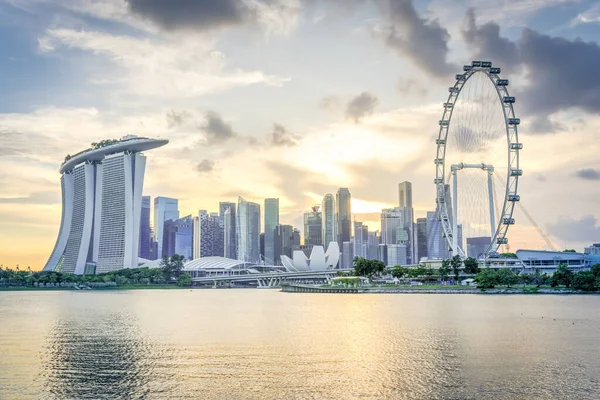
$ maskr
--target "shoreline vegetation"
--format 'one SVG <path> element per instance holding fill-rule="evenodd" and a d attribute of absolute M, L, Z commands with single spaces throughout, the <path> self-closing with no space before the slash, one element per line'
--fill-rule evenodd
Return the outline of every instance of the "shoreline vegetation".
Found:
<path fill-rule="evenodd" d="M 410 268 L 399 266 L 391 268 L 385 267 L 384 262 L 355 257 L 352 272 L 341 271 L 325 285 L 321 284 L 304 285 L 300 284 L 282 284 L 282 292 L 341 293 L 463 293 L 504 294 L 587 294 L 600 293 L 600 264 L 593 265 L 591 269 L 574 273 L 564 264 L 559 265 L 553 275 L 541 274 L 537 270 L 535 274 L 517 273 L 507 268 L 496 269 L 488 268 L 479 268 L 477 261 L 471 258 L 462 259 L 456 256 L 451 259 L 443 261 L 439 269 L 428 268 L 421 266 Z M 171 257 L 163 257 L 158 268 L 132 268 L 91 275 L 78 275 L 53 271 L 42 271 L 38 272 L 4 269 L 0 265 L 0 291 L 51 290 L 130 290 L 207 288 L 200 286 L 192 286 L 191 276 L 183 271 L 183 256 L 175 255 Z"/>

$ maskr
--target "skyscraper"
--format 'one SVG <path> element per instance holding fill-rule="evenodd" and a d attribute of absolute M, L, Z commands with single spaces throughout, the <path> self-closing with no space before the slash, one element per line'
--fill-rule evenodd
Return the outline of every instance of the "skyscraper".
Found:
<path fill-rule="evenodd" d="M 140 258 L 147 259 L 151 259 L 151 254 L 152 240 L 150 223 L 151 205 L 151 196 L 142 196 L 142 204 L 140 222 L 139 245 L 139 250 L 138 254 Z"/>
<path fill-rule="evenodd" d="M 213 256 L 224 256 L 224 224 L 223 220 L 217 212 L 208 213 L 206 210 L 200 210 L 198 216 L 194 218 L 194 258 Z"/>
<path fill-rule="evenodd" d="M 282 265 L 281 256 L 284 255 L 291 258 L 292 256 L 292 249 L 296 246 L 300 246 L 300 237 L 299 233 L 290 225 L 278 225 L 275 230 L 275 256 L 274 265 Z"/>
<path fill-rule="evenodd" d="M 398 244 L 398 234 L 399 230 L 404 230 L 404 211 L 399 207 L 388 209 L 383 209 L 381 213 L 381 244 Z"/>
<path fill-rule="evenodd" d="M 270 263 L 275 264 L 275 229 L 279 224 L 279 198 L 269 198 L 264 200 L 264 258 Z"/>
<path fill-rule="evenodd" d="M 404 218 L 404 229 L 408 232 L 407 255 L 408 263 L 414 263 L 418 262 L 415 255 L 416 251 L 414 232 L 414 214 L 412 198 L 412 184 L 406 181 L 399 184 L 399 207 L 403 208 Z"/>
<path fill-rule="evenodd" d="M 322 215 L 322 235 L 323 245 L 326 249 L 330 242 L 337 241 L 336 226 L 336 222 L 335 217 L 336 213 L 334 196 L 329 193 L 324 196 L 322 201 L 322 205 L 321 209 Z"/>
<path fill-rule="evenodd" d="M 368 250 L 369 246 L 369 237 L 368 226 L 363 224 L 362 222 L 358 222 L 354 221 L 354 257 L 358 257 L 369 258 L 369 254 Z"/>
<path fill-rule="evenodd" d="M 169 141 L 144 138 L 128 135 L 119 140 L 110 140 L 92 144 L 92 148 L 67 157 L 61 166 L 62 212 L 60 229 L 55 246 L 44 268 L 45 271 L 58 271 L 79 274 L 110 271 L 115 269 L 137 267 L 142 203 L 142 192 L 146 158 L 141 152 L 165 145 Z"/>
<path fill-rule="evenodd" d="M 343 243 L 342 252 L 342 262 L 341 264 L 343 269 L 349 269 L 353 267 L 353 254 L 354 256 L 353 243 L 350 241 L 346 241 Z"/>
<path fill-rule="evenodd" d="M 176 254 L 182 256 L 187 260 L 193 259 L 193 220 L 191 215 L 189 215 L 176 220 L 167 220 L 163 225 L 163 256 L 172 256 Z"/>
<path fill-rule="evenodd" d="M 163 237 L 164 225 L 165 221 L 170 220 L 174 221 L 179 219 L 178 200 L 173 198 L 163 197 L 156 197 L 154 200 L 154 226 L 155 240 L 157 243 L 157 258 L 160 259 L 163 255 L 163 244 L 164 242 Z"/>
<path fill-rule="evenodd" d="M 237 231 L 236 227 L 237 223 L 236 212 L 236 204 L 232 202 L 219 202 L 220 210 L 219 214 L 223 221 L 224 227 L 224 257 L 235 259 L 237 258 Z"/>
<path fill-rule="evenodd" d="M 304 213 L 304 245 L 309 246 L 322 245 L 323 240 L 322 239 L 323 228 L 322 223 L 322 214 L 319 210 L 319 206 L 313 206 L 310 212 Z"/>
<path fill-rule="evenodd" d="M 351 194 L 347 188 L 339 188 L 336 195 L 336 210 L 337 232 L 337 238 L 340 249 L 343 249 L 343 242 L 350 242 L 351 238 Z"/>
<path fill-rule="evenodd" d="M 420 259 L 424 257 L 428 257 L 428 218 L 417 218 L 416 223 L 416 240 L 417 254 L 415 263 L 420 261 Z"/>
<path fill-rule="evenodd" d="M 237 246 L 238 254 L 237 259 L 242 261 L 253 262 L 260 262 L 260 205 L 256 203 L 248 202 L 240 196 L 238 200 L 237 217 Z"/>

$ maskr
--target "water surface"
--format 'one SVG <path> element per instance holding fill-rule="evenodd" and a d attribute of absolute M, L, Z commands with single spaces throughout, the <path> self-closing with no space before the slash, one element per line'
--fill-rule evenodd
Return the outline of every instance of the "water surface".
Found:
<path fill-rule="evenodd" d="M 187 290 L 0 292 L 0 399 L 56 398 L 89 399 L 134 398 L 163 399 L 197 398 L 208 399 L 353 399 L 378 398 L 401 399 L 600 399 L 600 296 L 516 295 L 377 295 L 291 294 L 270 290 Z"/>

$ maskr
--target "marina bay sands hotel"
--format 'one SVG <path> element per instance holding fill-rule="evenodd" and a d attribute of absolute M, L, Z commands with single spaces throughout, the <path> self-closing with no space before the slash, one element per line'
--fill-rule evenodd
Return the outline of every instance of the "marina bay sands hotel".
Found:
<path fill-rule="evenodd" d="M 62 215 L 59 233 L 54 249 L 43 270 L 83 274 L 101 273 L 125 267 L 137 267 L 142 195 L 146 158 L 141 152 L 166 145 L 169 141 L 145 138 L 130 135 L 118 140 L 108 140 L 93 144 L 91 148 L 66 158 L 59 170 L 61 174 L 62 204 Z"/>

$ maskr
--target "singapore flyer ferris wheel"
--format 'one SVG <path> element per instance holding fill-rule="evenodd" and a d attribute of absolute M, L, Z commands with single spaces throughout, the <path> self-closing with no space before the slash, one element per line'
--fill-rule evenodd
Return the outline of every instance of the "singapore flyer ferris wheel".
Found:
<path fill-rule="evenodd" d="M 515 223 L 513 216 L 515 203 L 519 201 L 518 182 L 522 172 L 519 166 L 519 157 L 522 146 L 518 138 L 520 119 L 515 117 L 513 105 L 516 99 L 508 93 L 509 80 L 500 78 L 501 69 L 493 66 L 490 61 L 474 61 L 469 65 L 464 65 L 462 74 L 457 74 L 454 86 L 450 87 L 448 99 L 443 105 L 443 113 L 439 125 L 439 133 L 436 141 L 437 153 L 435 160 L 436 172 L 435 178 L 437 211 L 442 233 L 453 255 L 484 257 L 499 250 L 500 246 L 508 244 L 507 234 L 509 227 Z M 486 250 L 478 254 L 470 254 L 470 243 L 484 243 Z"/>

